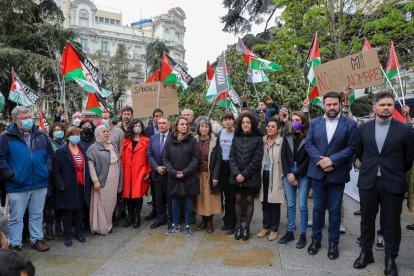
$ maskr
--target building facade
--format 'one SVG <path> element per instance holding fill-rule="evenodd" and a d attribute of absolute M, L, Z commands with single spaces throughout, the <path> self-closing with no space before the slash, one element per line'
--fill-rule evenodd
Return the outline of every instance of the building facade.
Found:
<path fill-rule="evenodd" d="M 74 29 L 79 35 L 79 41 L 83 48 L 84 53 L 88 55 L 94 54 L 99 50 L 109 57 L 114 56 L 119 45 L 121 44 L 125 45 L 128 51 L 129 57 L 133 63 L 137 63 L 141 65 L 142 73 L 142 77 L 137 79 L 137 82 L 143 82 L 148 77 L 148 73 L 145 61 L 146 53 L 146 46 L 153 41 L 158 40 L 162 40 L 170 49 L 170 55 L 186 69 L 185 57 L 184 38 L 186 29 L 184 23 L 186 16 L 185 12 L 179 7 L 172 8 L 164 14 L 151 18 L 151 20 L 139 20 L 142 22 L 123 22 L 122 11 L 103 7 L 99 9 L 92 1 L 86 0 L 54 0 L 66 17 L 62 27 Z M 127 96 L 121 98 L 119 104 L 121 107 L 126 104 L 131 104 L 130 90 Z"/>

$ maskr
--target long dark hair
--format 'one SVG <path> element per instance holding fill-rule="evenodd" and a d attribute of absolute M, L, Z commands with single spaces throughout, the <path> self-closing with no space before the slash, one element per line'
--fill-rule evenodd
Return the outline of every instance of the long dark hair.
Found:
<path fill-rule="evenodd" d="M 126 131 L 125 132 L 125 139 L 133 139 L 135 135 L 134 128 L 135 124 L 140 123 L 142 129 L 140 135 L 143 136 L 147 136 L 144 125 L 139 119 L 133 119 L 129 124 Z"/>
<path fill-rule="evenodd" d="M 300 117 L 302 125 L 300 131 L 301 131 L 299 137 L 300 139 L 304 139 L 306 137 L 308 130 L 309 124 L 309 120 L 305 113 L 304 113 L 301 111 L 294 111 L 291 118 L 295 115 Z M 293 139 L 297 138 L 294 136 L 295 131 L 291 125 L 289 132 Z"/>

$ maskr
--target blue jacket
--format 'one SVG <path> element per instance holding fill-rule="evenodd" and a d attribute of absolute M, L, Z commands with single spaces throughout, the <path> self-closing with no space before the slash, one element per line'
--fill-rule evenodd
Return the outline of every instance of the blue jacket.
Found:
<path fill-rule="evenodd" d="M 267 126 L 268 119 L 272 118 L 272 117 L 278 113 L 280 107 L 278 103 L 272 102 L 271 106 L 272 105 L 274 109 L 269 109 L 267 108 L 264 110 L 265 114 L 265 123 Z M 258 110 L 255 108 L 256 109 L 251 109 L 252 113 L 253 111 L 259 120 L 260 120 L 260 110 Z M 243 107 L 247 107 L 247 103 L 245 102 L 243 102 Z"/>
<path fill-rule="evenodd" d="M 159 181 L 159 180 L 161 176 L 156 170 L 158 166 L 164 166 L 163 157 L 162 159 L 163 152 L 164 151 L 160 152 L 160 137 L 161 133 L 151 136 L 147 152 L 148 160 L 152 168 L 151 179 L 153 181 Z M 165 137 L 164 149 L 165 148 L 165 144 L 169 138 L 171 134 L 169 131 L 168 136 Z M 167 173 L 165 173 L 164 176 L 167 177 Z"/>
<path fill-rule="evenodd" d="M 18 192 L 45 187 L 49 185 L 48 179 L 52 169 L 52 162 L 53 148 L 46 133 L 40 131 L 34 123 L 31 132 L 32 141 L 30 150 L 25 142 L 22 135 L 18 129 L 16 124 L 12 124 L 6 133 L 0 136 L 0 176 L 6 180 L 6 193 Z"/>
<path fill-rule="evenodd" d="M 357 123 L 351 119 L 341 116 L 339 117 L 337 126 L 329 145 L 327 141 L 326 120 L 323 116 L 321 116 L 311 120 L 306 138 L 305 147 L 310 159 L 307 175 L 312 178 L 319 180 L 322 180 L 326 175 L 326 180 L 330 183 L 346 183 L 350 181 L 350 175 L 349 175 L 351 159 L 355 152 L 355 137 L 357 129 Z M 320 156 L 329 157 L 333 163 L 334 169 L 326 174 L 320 166 L 316 164 L 321 160 Z"/>

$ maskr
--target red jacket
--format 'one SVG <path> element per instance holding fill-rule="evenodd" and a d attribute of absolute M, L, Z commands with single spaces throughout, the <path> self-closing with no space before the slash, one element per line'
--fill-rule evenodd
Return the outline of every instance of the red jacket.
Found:
<path fill-rule="evenodd" d="M 141 136 L 139 141 L 133 152 L 132 149 L 132 139 L 124 139 L 122 147 L 122 152 L 121 159 L 123 170 L 124 183 L 123 190 L 123 198 L 139 198 L 144 196 L 147 192 L 150 184 L 149 180 L 144 181 L 143 179 L 148 175 L 150 175 L 152 170 L 147 158 L 147 151 L 149 143 L 149 138 Z"/>

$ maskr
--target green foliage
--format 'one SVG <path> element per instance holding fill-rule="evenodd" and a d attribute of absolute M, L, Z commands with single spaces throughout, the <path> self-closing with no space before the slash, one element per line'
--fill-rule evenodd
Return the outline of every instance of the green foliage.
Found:
<path fill-rule="evenodd" d="M 146 63 L 148 67 L 149 71 L 149 73 L 148 77 L 153 74 L 156 70 L 161 69 L 163 54 L 163 52 L 169 53 L 170 49 L 163 41 L 156 40 L 148 44 L 146 48 Z"/>

